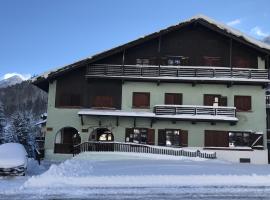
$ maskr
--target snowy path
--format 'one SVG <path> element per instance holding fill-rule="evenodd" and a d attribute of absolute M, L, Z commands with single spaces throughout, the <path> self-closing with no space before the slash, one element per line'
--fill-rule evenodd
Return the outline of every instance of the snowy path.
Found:
<path fill-rule="evenodd" d="M 234 164 L 214 160 L 194 159 L 187 159 L 164 156 L 135 154 L 115 153 L 88 153 L 74 159 L 68 160 L 60 164 L 45 162 L 39 167 L 33 160 L 29 163 L 28 176 L 24 177 L 6 178 L 0 178 L 0 199 L 52 199 L 75 198 L 102 199 L 191 199 L 270 199 L 270 167 L 266 165 Z"/>

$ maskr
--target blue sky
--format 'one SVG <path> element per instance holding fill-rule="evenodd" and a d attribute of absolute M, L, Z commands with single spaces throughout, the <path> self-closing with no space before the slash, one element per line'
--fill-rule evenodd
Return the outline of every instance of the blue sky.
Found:
<path fill-rule="evenodd" d="M 26 77 L 30 75 L 35 75 L 51 69 L 65 65 L 92 55 L 96 53 L 130 41 L 141 36 L 180 22 L 193 16 L 199 14 L 203 14 L 222 22 L 230 25 L 258 39 L 261 39 L 270 34 L 270 0 L 226 0 L 222 1 L 206 0 L 133 0 L 63 0 L 46 0 L 42 1 L 32 0 L 0 0 L 0 79 L 10 76 L 10 73 L 19 73 Z"/>

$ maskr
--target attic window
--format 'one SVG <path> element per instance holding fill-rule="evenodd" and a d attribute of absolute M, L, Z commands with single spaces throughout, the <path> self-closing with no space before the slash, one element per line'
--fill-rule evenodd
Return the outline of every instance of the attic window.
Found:
<path fill-rule="evenodd" d="M 139 65 L 149 65 L 150 61 L 149 63 L 149 59 L 136 59 L 136 64 Z"/>

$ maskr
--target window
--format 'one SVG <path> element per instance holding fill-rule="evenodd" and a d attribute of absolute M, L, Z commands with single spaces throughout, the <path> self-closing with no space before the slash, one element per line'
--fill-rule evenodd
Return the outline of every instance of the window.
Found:
<path fill-rule="evenodd" d="M 215 102 L 216 104 L 217 102 L 218 106 L 227 106 L 227 97 L 219 95 L 220 94 L 204 94 L 204 105 L 207 106 L 213 106 Z"/>
<path fill-rule="evenodd" d="M 138 58 L 140 59 L 136 59 L 136 64 L 139 65 L 149 65 L 150 62 L 149 59 L 142 59 Z"/>
<path fill-rule="evenodd" d="M 133 95 L 133 108 L 149 108 L 150 104 L 150 93 L 146 92 L 134 92 Z"/>
<path fill-rule="evenodd" d="M 175 147 L 184 146 L 188 146 L 188 131 L 184 130 L 176 129 L 159 129 L 158 132 L 158 145 L 161 146 L 177 146 Z"/>
<path fill-rule="evenodd" d="M 103 107 L 112 108 L 114 107 L 113 98 L 112 96 L 95 96 L 94 99 L 93 103 L 93 107 L 98 107 L 102 108 Z"/>
<path fill-rule="evenodd" d="M 174 129 L 165 129 L 166 137 L 166 146 L 180 146 L 180 130 Z"/>
<path fill-rule="evenodd" d="M 250 133 L 246 132 L 229 132 L 229 146 L 232 147 L 247 147 L 251 146 L 251 140 Z"/>
<path fill-rule="evenodd" d="M 155 143 L 155 131 L 154 129 L 142 128 L 127 128 L 126 131 L 126 136 L 125 141 L 128 142 L 140 144 L 147 144 L 154 145 Z"/>
<path fill-rule="evenodd" d="M 182 103 L 182 94 L 178 93 L 165 93 L 165 104 L 170 105 L 168 104 L 175 105 L 181 105 Z"/>
<path fill-rule="evenodd" d="M 234 96 L 234 106 L 236 107 L 237 111 L 251 111 L 251 96 Z"/>

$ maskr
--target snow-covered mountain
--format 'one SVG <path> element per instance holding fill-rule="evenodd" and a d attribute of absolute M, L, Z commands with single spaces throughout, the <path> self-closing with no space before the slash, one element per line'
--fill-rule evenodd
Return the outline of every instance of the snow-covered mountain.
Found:
<path fill-rule="evenodd" d="M 270 36 L 269 36 L 263 39 L 265 40 L 262 40 L 266 43 L 270 44 Z"/>
<path fill-rule="evenodd" d="M 3 88 L 17 84 L 22 82 L 24 80 L 19 76 L 15 75 L 11 77 L 6 79 L 0 80 L 0 88 Z"/>

